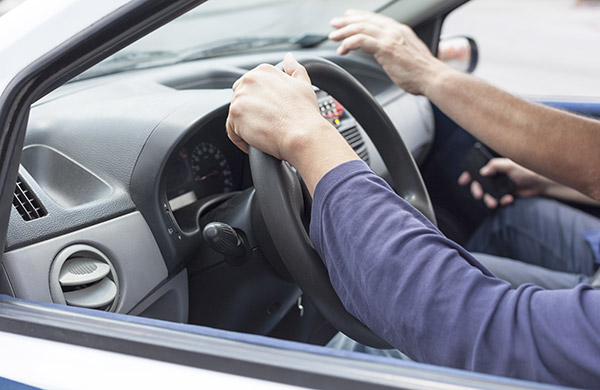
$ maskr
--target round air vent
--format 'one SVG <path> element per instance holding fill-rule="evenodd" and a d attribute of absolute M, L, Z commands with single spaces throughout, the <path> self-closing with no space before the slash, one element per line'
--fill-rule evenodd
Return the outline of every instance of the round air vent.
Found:
<path fill-rule="evenodd" d="M 109 259 L 101 252 L 95 248 L 88 245 L 73 245 L 62 250 L 54 260 L 50 273 L 50 288 L 53 302 L 73 306 L 112 311 L 116 308 L 119 291 L 119 285 L 115 270 Z"/>

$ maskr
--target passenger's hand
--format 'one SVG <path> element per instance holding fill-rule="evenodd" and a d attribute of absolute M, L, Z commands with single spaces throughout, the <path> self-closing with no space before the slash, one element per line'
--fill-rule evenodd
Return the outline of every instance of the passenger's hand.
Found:
<path fill-rule="evenodd" d="M 415 94 L 426 94 L 427 86 L 440 71 L 447 68 L 444 64 L 434 57 L 426 46 L 416 35 L 411 28 L 383 15 L 365 11 L 348 10 L 343 16 L 331 20 L 331 25 L 337 29 L 329 34 L 330 39 L 336 41 L 343 41 L 338 49 L 338 53 L 343 55 L 352 50 L 360 49 L 373 55 L 393 81 L 399 86 L 408 92 Z"/>
<path fill-rule="evenodd" d="M 470 184 L 471 193 L 475 199 L 479 200 L 483 198 L 483 200 L 487 207 L 493 209 L 500 205 L 504 206 L 514 202 L 515 196 L 520 197 L 529 197 L 543 194 L 548 186 L 552 182 L 548 179 L 536 173 L 521 166 L 509 159 L 505 158 L 492 158 L 480 171 L 481 176 L 493 176 L 499 173 L 505 173 L 515 184 L 515 189 L 512 194 L 506 194 L 498 201 L 490 195 L 484 192 L 482 186 L 477 181 L 473 181 L 471 175 L 467 172 L 463 172 L 458 179 L 458 183 L 463 186 Z"/>
<path fill-rule="evenodd" d="M 320 114 L 316 96 L 305 68 L 298 63 L 290 53 L 284 59 L 284 72 L 270 65 L 263 64 L 248 72 L 234 83 L 233 88 L 234 92 L 230 107 L 226 126 L 228 135 L 234 144 L 247 153 L 249 145 L 283 160 L 291 160 L 300 143 L 320 128 L 328 126 L 335 130 Z"/>

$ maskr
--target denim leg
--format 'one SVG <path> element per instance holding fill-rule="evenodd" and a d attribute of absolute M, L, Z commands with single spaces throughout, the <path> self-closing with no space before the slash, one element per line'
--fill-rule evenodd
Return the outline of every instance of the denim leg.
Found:
<path fill-rule="evenodd" d="M 509 259 L 481 253 L 472 253 L 477 260 L 497 277 L 511 283 L 512 287 L 516 289 L 519 285 L 530 283 L 546 289 L 570 289 L 581 283 L 588 283 L 592 276 L 550 270 L 546 268 L 516 260 Z"/>
<path fill-rule="evenodd" d="M 600 219 L 556 201 L 543 198 L 520 198 L 510 205 L 499 209 L 495 214 L 487 218 L 473 234 L 466 246 L 469 251 L 485 253 L 518 260 L 553 270 L 578 274 L 593 275 L 595 268 L 593 253 L 584 237 L 585 231 L 600 230 Z"/>

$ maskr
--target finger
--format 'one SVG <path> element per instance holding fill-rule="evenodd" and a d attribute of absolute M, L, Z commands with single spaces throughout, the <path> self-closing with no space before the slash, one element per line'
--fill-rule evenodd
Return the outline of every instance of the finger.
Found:
<path fill-rule="evenodd" d="M 511 168 L 513 166 L 511 160 L 504 158 L 491 158 L 485 166 L 480 169 L 480 174 L 483 176 L 492 176 L 499 173 L 507 173 Z"/>
<path fill-rule="evenodd" d="M 471 182 L 472 180 L 472 178 L 468 171 L 467 173 L 466 171 L 459 176 L 458 180 L 458 184 L 462 186 L 464 186 Z"/>
<path fill-rule="evenodd" d="M 380 36 L 382 31 L 381 28 L 371 23 L 365 22 L 361 22 L 357 23 L 354 23 L 343 27 L 337 30 L 332 31 L 328 36 L 328 38 L 335 41 L 339 41 L 346 38 L 356 34 L 363 33 L 370 36 L 376 37 L 376 38 Z"/>
<path fill-rule="evenodd" d="M 296 78 L 306 82 L 310 84 L 311 83 L 310 78 L 306 70 L 295 58 L 291 53 L 287 53 L 284 58 L 283 64 L 284 70 L 287 74 L 294 78 Z"/>
<path fill-rule="evenodd" d="M 493 209 L 497 208 L 498 204 L 497 200 L 491 196 L 492 195 L 486 193 L 483 198 L 484 203 L 488 208 Z"/>
<path fill-rule="evenodd" d="M 482 188 L 480 184 L 476 181 L 473 181 L 471 184 L 470 188 L 472 196 L 476 199 L 479 200 L 482 198 L 484 193 Z"/>
<path fill-rule="evenodd" d="M 239 78 L 234 82 L 234 84 L 232 86 L 232 90 L 235 91 L 237 87 L 241 84 L 243 77 L 243 76 Z"/>
<path fill-rule="evenodd" d="M 347 53 L 352 50 L 362 49 L 364 51 L 371 54 L 377 50 L 377 40 L 374 38 L 364 34 L 358 34 L 347 38 L 346 38 L 338 48 L 337 51 L 338 54 L 343 55 Z"/>
<path fill-rule="evenodd" d="M 226 121 L 226 129 L 228 137 L 237 147 L 243 151 L 243 152 L 248 153 L 248 144 L 235 132 L 233 124 L 233 120 L 231 119 L 231 115 L 229 115 Z"/>
<path fill-rule="evenodd" d="M 514 196 L 510 194 L 505 194 L 507 195 L 502 196 L 500 200 L 500 205 L 505 206 L 506 206 L 514 202 Z"/>

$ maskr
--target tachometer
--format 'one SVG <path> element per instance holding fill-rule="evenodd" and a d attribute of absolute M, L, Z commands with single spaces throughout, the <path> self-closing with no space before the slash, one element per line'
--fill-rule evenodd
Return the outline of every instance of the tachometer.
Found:
<path fill-rule="evenodd" d="M 220 149 L 211 143 L 207 142 L 201 142 L 194 146 L 190 156 L 190 165 L 193 172 L 195 181 L 199 183 L 196 191 L 198 198 L 208 195 L 213 194 L 232 191 L 233 187 L 232 171 L 226 158 Z"/>

